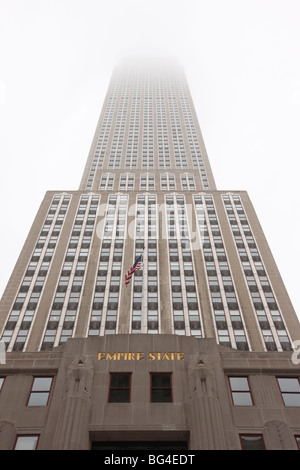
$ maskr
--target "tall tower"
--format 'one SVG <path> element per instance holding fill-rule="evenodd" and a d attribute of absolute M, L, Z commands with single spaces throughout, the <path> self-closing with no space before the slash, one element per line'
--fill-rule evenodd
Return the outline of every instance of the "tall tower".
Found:
<path fill-rule="evenodd" d="M 178 448 L 238 448 L 252 444 L 237 431 L 234 417 L 226 423 L 223 418 L 236 405 L 230 401 L 237 393 L 247 393 L 248 389 L 235 391 L 227 376 L 233 371 L 245 377 L 264 369 L 267 375 L 281 363 L 280 375 L 289 375 L 296 390 L 296 406 L 300 406 L 299 374 L 293 370 L 293 343 L 300 339 L 299 323 L 249 198 L 245 191 L 217 190 L 186 79 L 182 68 L 175 64 L 157 63 L 125 63 L 114 70 L 78 191 L 48 191 L 45 196 L 0 303 L 0 337 L 6 348 L 6 362 L 0 370 L 0 420 L 12 424 L 0 443 L 3 448 L 26 446 L 25 437 L 33 426 L 31 416 L 20 432 L 21 417 L 14 420 L 5 402 L 5 387 L 13 393 L 23 367 L 30 395 L 46 393 L 50 401 L 41 406 L 51 408 L 30 445 L 40 448 L 89 448 L 91 440 L 95 448 L 103 448 L 103 442 L 129 440 L 120 435 L 117 418 L 123 405 L 134 407 L 133 418 L 125 417 L 122 427 L 136 444 L 142 431 L 145 435 L 144 441 L 177 442 Z M 139 365 L 141 378 L 150 372 L 150 399 L 140 383 L 134 391 L 134 372 Z M 35 391 L 25 374 L 40 378 L 51 378 L 51 389 Z M 199 424 L 195 418 L 207 403 L 214 417 Z M 125 275 L 142 254 L 142 267 L 133 273 L 129 283 L 125 285 Z M 183 409 L 187 400 L 191 411 L 187 417 L 175 418 L 175 403 Z M 81 432 L 65 422 L 84 415 Z M 287 438 L 282 448 L 297 448 L 297 434 Z M 265 438 L 271 447 L 276 447 L 274 425 Z M 31 398 L 19 409 L 19 416 L 27 413 Z M 163 424 L 172 424 L 175 431 L 164 434 Z M 157 390 L 172 389 L 172 397 L 165 390 L 154 403 Z M 123 382 L 114 387 L 115 373 L 122 377 Z M 138 409 L 145 412 L 144 421 L 138 417 Z M 165 404 L 159 418 L 158 402 Z M 259 378 L 263 387 L 267 387 L 268 379 Z M 283 424 L 289 431 L 291 417 Z M 168 386 L 160 385 L 161 373 Z M 153 373 L 160 386 L 153 386 Z M 156 417 L 152 421 L 148 404 Z M 64 416 L 58 430 L 58 416 Z M 251 359 L 256 366 L 248 370 Z M 89 421 L 91 407 L 95 417 Z M 261 429 L 268 429 L 262 419 Z M 222 395 L 223 405 L 219 402 L 218 394 Z M 104 438 L 108 429 L 113 433 Z M 25 366 L 25 356 L 31 364 Z M 130 383 L 125 381 L 130 372 Z M 284 392 L 278 387 L 278 395 Z"/>

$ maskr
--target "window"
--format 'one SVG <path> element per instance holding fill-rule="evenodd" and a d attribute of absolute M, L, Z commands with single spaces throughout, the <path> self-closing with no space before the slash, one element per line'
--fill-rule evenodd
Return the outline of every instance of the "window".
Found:
<path fill-rule="evenodd" d="M 280 389 L 285 406 L 300 406 L 300 387 L 299 378 L 277 378 Z"/>
<path fill-rule="evenodd" d="M 111 373 L 110 376 L 109 394 L 108 401 L 110 403 L 130 403 L 131 377 L 131 373 Z"/>
<path fill-rule="evenodd" d="M 5 378 L 4 377 L 0 377 L 0 393 L 2 388 Z"/>
<path fill-rule="evenodd" d="M 229 380 L 231 391 L 232 398 L 234 406 L 252 406 L 253 404 L 249 385 L 248 378 L 246 377 L 230 377 Z"/>
<path fill-rule="evenodd" d="M 296 441 L 299 451 L 300 449 L 300 436 L 295 436 Z"/>
<path fill-rule="evenodd" d="M 265 450 L 265 444 L 264 446 L 263 436 L 258 434 L 247 434 L 244 435 L 240 435 L 242 450 Z"/>
<path fill-rule="evenodd" d="M 171 373 L 150 373 L 151 387 L 151 393 L 150 400 L 152 403 L 163 402 L 172 402 L 173 400 L 172 396 Z"/>
<path fill-rule="evenodd" d="M 25 436 L 17 436 L 15 445 L 14 449 L 17 450 L 36 450 L 39 436 L 37 435 L 29 435 Z"/>
<path fill-rule="evenodd" d="M 52 377 L 34 377 L 33 382 L 28 402 L 27 406 L 47 406 L 51 387 L 53 379 Z"/>

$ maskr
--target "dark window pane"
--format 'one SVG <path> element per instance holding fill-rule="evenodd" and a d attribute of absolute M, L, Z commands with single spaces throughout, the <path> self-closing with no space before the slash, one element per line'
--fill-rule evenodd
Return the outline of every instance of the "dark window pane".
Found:
<path fill-rule="evenodd" d="M 128 374 L 112 374 L 111 377 L 111 388 L 118 387 L 124 388 L 124 387 L 128 388 L 130 385 L 130 375 Z"/>
<path fill-rule="evenodd" d="M 156 402 L 172 402 L 171 389 L 152 389 L 152 392 L 151 401 L 155 403 Z"/>
<path fill-rule="evenodd" d="M 116 374 L 112 373 L 110 377 L 110 381 L 109 402 L 112 403 L 126 403 L 130 402 L 130 379 L 131 375 L 127 373 L 128 374 Z"/>
<path fill-rule="evenodd" d="M 130 400 L 130 390 L 128 389 L 111 389 L 110 391 L 109 398 L 109 402 L 112 403 L 128 403 Z"/>
<path fill-rule="evenodd" d="M 242 446 L 243 450 L 265 450 L 264 444 L 263 441 L 262 436 L 253 436 L 247 435 L 249 436 L 243 435 L 245 436 L 241 436 L 241 438 Z"/>
<path fill-rule="evenodd" d="M 152 387 L 165 387 L 170 388 L 171 385 L 170 380 L 170 375 L 160 374 L 153 374 L 152 377 Z"/>
<path fill-rule="evenodd" d="M 172 402 L 171 373 L 162 373 L 160 374 L 151 374 L 151 402 Z"/>

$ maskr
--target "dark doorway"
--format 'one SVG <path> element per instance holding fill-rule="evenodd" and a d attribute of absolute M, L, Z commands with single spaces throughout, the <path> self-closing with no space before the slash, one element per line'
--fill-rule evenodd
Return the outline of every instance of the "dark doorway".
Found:
<path fill-rule="evenodd" d="M 188 450 L 187 441 L 96 441 L 92 443 L 92 450 L 146 450 L 170 450 Z"/>

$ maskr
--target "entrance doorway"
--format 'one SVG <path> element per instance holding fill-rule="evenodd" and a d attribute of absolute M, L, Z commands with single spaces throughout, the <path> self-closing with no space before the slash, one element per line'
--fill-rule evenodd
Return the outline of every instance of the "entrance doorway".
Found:
<path fill-rule="evenodd" d="M 181 450 L 183 451 L 188 449 L 187 442 L 185 441 L 105 441 L 93 441 L 92 444 L 91 450 L 108 450 L 112 451 L 127 450 L 149 451 L 160 450 L 167 450 L 169 451 L 176 450 L 174 451 Z"/>

